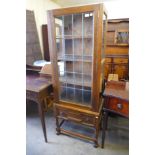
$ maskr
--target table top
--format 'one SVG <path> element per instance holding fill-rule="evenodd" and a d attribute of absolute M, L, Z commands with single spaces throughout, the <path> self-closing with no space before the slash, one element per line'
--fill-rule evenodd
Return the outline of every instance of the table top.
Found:
<path fill-rule="evenodd" d="M 106 83 L 105 90 L 103 93 L 103 96 L 115 97 L 129 101 L 129 82 L 115 81 L 109 81 Z"/>
<path fill-rule="evenodd" d="M 26 74 L 26 91 L 28 91 L 39 92 L 48 87 L 51 85 L 52 85 L 52 84 L 51 80 L 45 77 L 42 77 L 36 74 Z"/>

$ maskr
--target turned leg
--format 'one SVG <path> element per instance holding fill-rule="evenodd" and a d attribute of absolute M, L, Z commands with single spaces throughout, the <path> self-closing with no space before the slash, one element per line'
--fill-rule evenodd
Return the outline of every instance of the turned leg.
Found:
<path fill-rule="evenodd" d="M 99 119 L 100 118 L 96 117 L 96 123 L 95 132 L 95 136 L 94 147 L 97 148 L 98 146 L 98 138 L 100 125 Z"/>
<path fill-rule="evenodd" d="M 96 129 L 95 133 L 95 137 L 94 146 L 96 149 L 98 146 L 98 134 L 100 132 Z"/>
<path fill-rule="evenodd" d="M 59 135 L 60 133 L 60 129 L 59 120 L 56 116 L 56 129 L 57 133 L 55 134 Z"/>
<path fill-rule="evenodd" d="M 56 108 L 55 107 L 55 112 L 56 124 L 56 129 L 57 133 L 55 134 L 59 135 L 60 133 L 60 129 L 59 118 L 56 116 L 58 116 L 58 112 Z"/>
<path fill-rule="evenodd" d="M 103 118 L 102 124 L 103 122 L 102 135 L 102 146 L 100 147 L 104 148 L 104 144 L 106 131 L 107 127 L 108 113 L 109 112 L 104 111 L 103 114 L 102 118 L 103 116 L 102 120 Z"/>

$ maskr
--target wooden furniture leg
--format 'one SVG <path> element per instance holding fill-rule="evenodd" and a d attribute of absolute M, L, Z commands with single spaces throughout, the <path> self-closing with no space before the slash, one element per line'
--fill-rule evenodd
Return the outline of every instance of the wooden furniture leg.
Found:
<path fill-rule="evenodd" d="M 59 118 L 57 117 L 58 115 L 58 111 L 59 110 L 55 109 L 55 113 L 56 121 L 56 129 L 57 133 L 55 134 L 60 135 L 60 130 L 61 122 L 59 125 Z"/>
<path fill-rule="evenodd" d="M 57 133 L 55 134 L 60 135 L 60 130 L 59 119 L 60 118 L 56 117 L 56 129 Z"/>
<path fill-rule="evenodd" d="M 98 124 L 101 123 L 96 120 L 97 123 L 95 127 L 96 128 L 95 131 L 95 136 L 94 147 L 97 148 L 98 146 L 98 138 L 100 125 Z M 97 119 L 97 118 L 96 117 L 96 119 Z"/>
<path fill-rule="evenodd" d="M 102 117 L 103 121 L 102 119 L 103 124 L 102 133 L 102 146 L 100 147 L 104 148 L 104 144 L 106 131 L 107 127 L 108 113 L 109 112 L 103 111 L 103 117 L 102 115 L 103 119 Z"/>
<path fill-rule="evenodd" d="M 108 126 L 108 112 L 106 110 L 105 114 L 106 112 L 105 117 L 104 123 L 105 127 L 105 130 L 107 130 Z"/>
<path fill-rule="evenodd" d="M 47 141 L 46 128 L 45 124 L 45 120 L 44 109 L 44 104 L 43 106 L 44 102 L 42 100 L 39 104 L 38 102 L 38 108 L 39 114 L 41 121 L 43 132 L 45 140 L 46 143 Z"/>

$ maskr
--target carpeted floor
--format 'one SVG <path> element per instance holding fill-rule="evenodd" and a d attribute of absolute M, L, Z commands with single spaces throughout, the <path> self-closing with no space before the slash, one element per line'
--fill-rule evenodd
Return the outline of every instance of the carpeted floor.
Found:
<path fill-rule="evenodd" d="M 56 131 L 55 130 L 56 126 L 55 123 L 55 119 L 52 111 L 49 111 L 46 115 L 46 125 L 47 131 L 48 143 L 45 143 L 41 126 L 41 123 L 38 115 L 37 108 L 36 104 L 33 104 L 27 108 L 26 127 L 26 154 L 29 155 L 128 155 L 129 153 L 129 139 L 128 120 L 123 118 L 114 116 L 110 117 L 109 118 L 108 130 L 106 134 L 105 144 L 105 148 L 101 149 L 100 147 L 96 148 L 93 147 L 93 143 L 88 141 L 86 141 L 76 138 L 71 137 L 64 135 L 56 135 Z M 76 124 L 65 123 L 66 127 L 72 129 L 77 128 Z M 101 145 L 101 132 L 99 138 L 99 142 Z M 90 135 L 91 131 L 87 129 L 85 132 L 89 133 Z M 83 127 L 79 127 L 79 129 L 81 128 Z M 84 132 L 83 128 L 82 132 Z"/>

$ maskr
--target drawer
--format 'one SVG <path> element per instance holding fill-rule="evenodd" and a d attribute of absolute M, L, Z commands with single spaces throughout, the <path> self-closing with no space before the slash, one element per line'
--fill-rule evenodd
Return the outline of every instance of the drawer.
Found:
<path fill-rule="evenodd" d="M 60 109 L 59 110 L 59 116 L 65 119 L 81 123 L 86 124 L 90 125 L 88 124 L 94 124 L 95 122 L 95 116 L 89 115 L 75 111 Z"/>
<path fill-rule="evenodd" d="M 109 101 L 108 99 L 106 103 L 105 101 L 104 108 L 111 110 L 109 111 L 113 111 L 120 114 L 128 117 L 129 111 L 129 102 L 121 99 L 115 98 L 109 98 Z"/>
<path fill-rule="evenodd" d="M 111 58 L 105 58 L 105 63 L 110 63 L 111 62 Z"/>
<path fill-rule="evenodd" d="M 82 122 L 86 123 L 87 124 L 95 124 L 95 116 L 85 115 L 87 114 L 83 114 L 81 115 L 82 117 Z"/>
<path fill-rule="evenodd" d="M 81 122 L 81 118 L 80 113 L 67 110 L 59 110 L 59 116 L 61 116 L 65 118 L 70 120 L 74 120 L 78 122 Z"/>
<path fill-rule="evenodd" d="M 128 59 L 119 58 L 115 58 L 114 61 L 114 63 L 128 63 Z"/>

